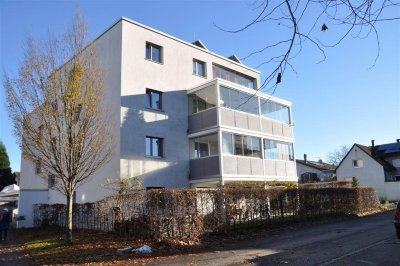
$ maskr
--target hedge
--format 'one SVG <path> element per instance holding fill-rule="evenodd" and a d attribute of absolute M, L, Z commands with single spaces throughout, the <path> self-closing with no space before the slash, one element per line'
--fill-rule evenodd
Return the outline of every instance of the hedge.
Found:
<path fill-rule="evenodd" d="M 308 220 L 340 215 L 355 215 L 377 209 L 379 204 L 375 191 L 371 188 L 366 187 L 348 188 L 318 188 L 314 189 L 306 188 L 272 188 L 268 189 L 254 188 L 233 188 L 205 189 L 169 189 L 141 191 L 125 195 L 106 198 L 98 202 L 74 205 L 73 216 L 75 228 L 93 229 L 114 232 L 131 238 L 150 239 L 172 238 L 179 239 L 197 239 L 207 233 L 241 230 L 245 228 L 266 227 L 272 224 L 301 220 Z M 65 227 L 66 210 L 65 205 L 51 205 L 42 204 L 34 206 L 34 222 L 35 226 L 55 225 Z"/>

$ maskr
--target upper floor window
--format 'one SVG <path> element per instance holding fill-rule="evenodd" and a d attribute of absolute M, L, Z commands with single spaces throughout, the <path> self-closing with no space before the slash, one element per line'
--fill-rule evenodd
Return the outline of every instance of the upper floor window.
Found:
<path fill-rule="evenodd" d="M 266 159 L 283 160 L 289 160 L 294 161 L 293 144 L 291 143 L 280 142 L 275 140 L 264 139 L 264 155 Z"/>
<path fill-rule="evenodd" d="M 162 47 L 151 43 L 146 42 L 146 59 L 150 60 L 155 62 L 162 63 Z"/>
<path fill-rule="evenodd" d="M 39 158 L 37 161 L 36 159 L 35 166 L 35 174 L 40 174 L 42 172 L 41 165 L 41 161 Z"/>
<path fill-rule="evenodd" d="M 237 72 L 220 66 L 214 65 L 213 66 L 213 72 L 214 78 L 219 78 L 230 81 L 248 88 L 252 89 L 256 89 L 255 84 L 255 79 L 246 75 Z"/>
<path fill-rule="evenodd" d="M 229 133 L 224 132 L 223 135 L 222 142 L 223 150 L 224 154 L 244 156 L 261 158 L 261 139 L 257 137 L 247 136 Z"/>
<path fill-rule="evenodd" d="M 199 112 L 216 106 L 217 98 L 216 89 L 215 85 L 211 85 L 211 86 L 201 89 L 189 95 L 189 111 L 191 114 Z"/>
<path fill-rule="evenodd" d="M 54 174 L 50 174 L 48 177 L 48 188 L 50 189 L 55 187 L 55 183 L 56 181 L 55 176 Z"/>
<path fill-rule="evenodd" d="M 359 168 L 363 167 L 363 160 L 359 159 L 357 160 L 353 160 L 353 167 L 355 168 Z"/>
<path fill-rule="evenodd" d="M 267 118 L 276 120 L 285 123 L 290 124 L 290 118 L 289 107 L 272 101 L 263 99 L 262 98 L 260 99 L 261 115 Z"/>
<path fill-rule="evenodd" d="M 157 110 L 162 110 L 162 92 L 154 90 L 148 89 L 146 89 L 146 108 Z"/>
<path fill-rule="evenodd" d="M 206 77 L 206 66 L 205 62 L 200 61 L 195 59 L 193 59 L 193 74 L 196 75 L 204 77 Z"/>
<path fill-rule="evenodd" d="M 163 157 L 163 138 L 153 137 L 147 136 L 146 139 L 146 156 L 153 157 Z"/>
<path fill-rule="evenodd" d="M 224 86 L 220 86 L 220 92 L 221 102 L 222 106 L 228 108 L 241 111 L 252 114 L 254 114 L 258 115 L 259 113 L 258 97 L 253 95 L 241 92 Z"/>

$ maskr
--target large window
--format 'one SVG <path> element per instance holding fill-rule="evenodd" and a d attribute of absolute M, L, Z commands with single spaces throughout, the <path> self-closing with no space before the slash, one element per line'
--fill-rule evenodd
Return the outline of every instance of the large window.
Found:
<path fill-rule="evenodd" d="M 162 63 L 162 47 L 151 43 L 146 42 L 146 59 L 150 60 L 155 62 Z"/>
<path fill-rule="evenodd" d="M 163 140 L 162 138 L 146 136 L 146 156 L 153 157 L 163 157 Z"/>
<path fill-rule="evenodd" d="M 289 124 L 290 124 L 290 120 L 289 107 L 267 100 L 261 98 L 260 101 L 261 111 L 261 115 L 265 117 Z"/>
<path fill-rule="evenodd" d="M 247 113 L 259 115 L 259 112 L 258 97 L 256 96 L 241 92 L 224 86 L 220 86 L 220 94 L 222 106 L 228 108 L 245 112 Z"/>
<path fill-rule="evenodd" d="M 264 139 L 264 158 L 268 159 L 277 160 L 289 160 L 293 161 L 294 159 L 293 148 L 293 144 L 291 143 L 280 142 L 275 140 Z"/>
<path fill-rule="evenodd" d="M 212 134 L 210 135 L 204 136 L 196 138 L 190 140 L 191 158 L 199 158 L 211 156 L 216 155 L 218 155 L 218 135 L 216 134 Z"/>
<path fill-rule="evenodd" d="M 255 89 L 255 79 L 245 75 L 237 72 L 220 66 L 214 65 L 213 66 L 213 72 L 214 78 L 219 78 L 230 81 L 248 88 Z"/>
<path fill-rule="evenodd" d="M 146 108 L 157 110 L 162 110 L 162 92 L 156 91 L 157 90 L 146 89 Z"/>
<path fill-rule="evenodd" d="M 204 77 L 206 77 L 206 73 L 205 62 L 199 61 L 200 60 L 193 59 L 193 74 L 196 75 Z"/>
<path fill-rule="evenodd" d="M 229 133 L 224 132 L 222 140 L 223 152 L 226 155 L 234 155 L 261 158 L 261 142 L 260 138 L 256 137 L 240 135 Z"/>
<path fill-rule="evenodd" d="M 217 97 L 216 93 L 216 89 L 215 85 L 211 85 L 211 86 L 205 88 L 198 91 L 190 95 L 189 96 L 189 110 L 191 114 L 199 112 L 216 106 Z"/>

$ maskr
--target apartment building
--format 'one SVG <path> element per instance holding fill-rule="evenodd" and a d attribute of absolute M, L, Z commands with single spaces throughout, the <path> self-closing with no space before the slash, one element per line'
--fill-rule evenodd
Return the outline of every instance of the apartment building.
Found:
<path fill-rule="evenodd" d="M 213 187 L 237 181 L 263 181 L 278 180 L 297 181 L 296 167 L 294 159 L 294 142 L 290 102 L 257 91 L 260 81 L 260 72 L 242 64 L 236 56 L 224 57 L 209 51 L 201 41 L 189 43 L 123 17 L 94 41 L 101 61 L 106 71 L 106 85 L 105 100 L 113 117 L 117 121 L 114 132 L 118 144 L 109 163 L 105 166 L 91 179 L 77 190 L 74 200 L 78 203 L 97 201 L 112 193 L 104 187 L 107 177 L 138 177 L 142 179 L 144 188 Z M 32 203 L 64 203 L 66 198 L 52 188 L 53 181 L 36 177 L 34 164 L 23 159 L 21 169 L 20 215 L 25 216 L 25 220 L 20 222 L 18 226 L 32 226 Z"/>

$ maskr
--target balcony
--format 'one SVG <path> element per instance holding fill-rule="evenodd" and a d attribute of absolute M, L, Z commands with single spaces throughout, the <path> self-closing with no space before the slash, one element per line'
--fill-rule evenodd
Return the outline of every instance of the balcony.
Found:
<path fill-rule="evenodd" d="M 189 126 L 188 131 L 189 135 L 217 128 L 234 129 L 251 133 L 280 137 L 280 138 L 293 139 L 291 120 L 290 103 L 259 92 L 255 95 L 253 90 L 225 81 L 218 79 L 212 81 L 188 91 L 189 103 L 189 114 L 188 122 Z"/>

